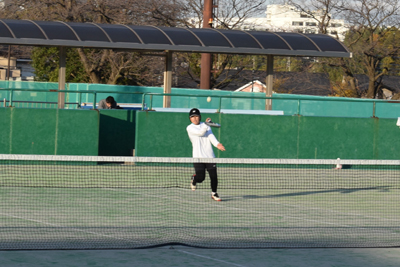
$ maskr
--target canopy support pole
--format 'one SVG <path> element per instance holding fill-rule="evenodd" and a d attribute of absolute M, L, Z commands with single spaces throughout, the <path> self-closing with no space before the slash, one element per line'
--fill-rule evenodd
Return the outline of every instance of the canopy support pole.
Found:
<path fill-rule="evenodd" d="M 272 97 L 273 85 L 273 63 L 274 59 L 273 55 L 267 55 L 267 67 L 266 86 L 266 97 Z M 266 99 L 266 104 L 265 109 L 267 110 L 271 110 L 272 108 L 272 99 Z"/>
<path fill-rule="evenodd" d="M 59 73 L 58 86 L 58 90 L 65 90 L 66 72 L 66 47 L 59 47 Z M 60 92 L 59 94 L 58 92 L 58 108 L 60 109 L 64 109 L 65 105 L 65 94 L 64 92 Z"/>
<path fill-rule="evenodd" d="M 172 52 L 170 51 L 166 51 L 165 60 L 164 80 L 164 94 L 171 94 L 172 80 Z M 169 95 L 164 95 L 163 100 L 163 107 L 166 108 L 170 108 L 171 106 L 171 96 Z"/>

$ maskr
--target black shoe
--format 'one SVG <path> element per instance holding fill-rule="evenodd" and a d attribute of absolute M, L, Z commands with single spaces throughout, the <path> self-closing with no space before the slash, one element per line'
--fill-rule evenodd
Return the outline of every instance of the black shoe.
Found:
<path fill-rule="evenodd" d="M 196 185 L 194 180 L 195 174 L 193 176 L 192 174 L 190 186 L 192 191 L 195 191 L 196 189 Z"/>

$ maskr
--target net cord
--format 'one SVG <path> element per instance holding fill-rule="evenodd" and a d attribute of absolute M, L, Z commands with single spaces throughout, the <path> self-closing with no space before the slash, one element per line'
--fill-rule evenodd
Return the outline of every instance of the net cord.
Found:
<path fill-rule="evenodd" d="M 127 157 L 105 156 L 80 156 L 58 155 L 42 155 L 20 154 L 0 154 L 0 160 L 23 160 L 46 161 L 60 161 L 83 162 L 110 162 L 133 163 L 139 162 L 146 163 L 214 163 L 221 164 L 225 163 L 230 164 L 288 164 L 309 165 L 313 164 L 328 165 L 400 165 L 400 160 L 362 160 L 330 159 L 288 159 L 256 158 L 199 158 L 177 157 Z"/>

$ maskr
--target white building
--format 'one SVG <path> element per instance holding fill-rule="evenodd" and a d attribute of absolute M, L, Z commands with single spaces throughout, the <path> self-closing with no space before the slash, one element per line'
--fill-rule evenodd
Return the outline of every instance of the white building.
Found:
<path fill-rule="evenodd" d="M 235 90 L 235 92 L 259 92 L 266 93 L 266 85 L 259 81 L 260 80 L 255 80 L 251 82 L 250 82 Z M 274 91 L 273 93 L 275 93 Z"/>
<path fill-rule="evenodd" d="M 296 32 L 309 34 L 318 33 L 318 19 L 322 17 L 323 13 L 322 11 L 312 11 L 315 18 L 297 9 L 293 6 L 289 5 L 272 4 L 267 6 L 266 14 L 266 18 L 251 18 L 247 19 L 241 28 L 245 30 L 266 30 L 274 32 L 284 31 L 285 32 Z M 334 37 L 336 37 L 343 42 L 347 28 L 344 20 L 336 19 L 330 19 L 328 29 L 328 34 Z"/>
<path fill-rule="evenodd" d="M 240 29 L 245 30 L 267 31 L 276 32 L 296 32 L 308 34 L 318 33 L 318 24 L 324 14 L 321 10 L 312 11 L 312 16 L 299 10 L 294 6 L 283 4 L 273 4 L 268 6 L 267 4 L 266 17 L 262 18 L 247 18 L 240 27 Z M 343 19 L 335 19 L 331 18 L 327 28 L 328 34 L 342 41 L 344 40 L 345 34 L 348 29 L 348 26 Z M 200 26 L 198 19 L 191 18 L 192 24 Z M 214 27 L 218 27 L 218 25 L 214 25 Z M 234 19 L 231 20 L 235 23 Z"/>
<path fill-rule="evenodd" d="M 31 65 L 31 60 L 29 59 L 17 59 L 13 57 L 11 57 L 9 61 L 8 58 L 0 57 L 0 80 L 24 81 L 33 81 L 34 79 L 34 70 L 32 66 Z M 9 75 L 7 74 L 8 70 L 8 68 L 10 69 L 10 73 Z"/>
<path fill-rule="evenodd" d="M 267 19 L 266 24 L 270 26 L 272 31 L 276 31 L 280 29 L 293 32 L 308 33 L 318 33 L 318 22 L 323 15 L 323 11 L 320 10 L 312 11 L 314 17 L 318 19 L 318 20 L 315 19 L 311 16 L 298 10 L 294 6 L 286 5 L 267 5 L 266 17 Z M 328 34 L 343 40 L 347 29 L 344 20 L 336 19 L 330 19 L 328 27 Z"/>

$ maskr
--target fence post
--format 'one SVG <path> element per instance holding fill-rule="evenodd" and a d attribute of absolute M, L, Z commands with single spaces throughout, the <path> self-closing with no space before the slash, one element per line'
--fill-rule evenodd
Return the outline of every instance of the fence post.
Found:
<path fill-rule="evenodd" d="M 93 109 L 96 109 L 96 92 L 93 92 Z"/>
<path fill-rule="evenodd" d="M 373 118 L 375 118 L 376 112 L 376 103 L 374 100 L 373 105 Z"/>
<path fill-rule="evenodd" d="M 78 94 L 78 106 L 80 109 L 82 102 L 82 94 L 80 91 Z"/>
<path fill-rule="evenodd" d="M 300 99 L 298 99 L 297 102 L 297 115 L 300 115 Z"/>
<path fill-rule="evenodd" d="M 143 93 L 142 96 L 142 105 L 141 110 L 143 111 L 144 110 L 145 100 L 145 93 Z"/>
<path fill-rule="evenodd" d="M 272 100 L 273 74 L 273 62 L 274 58 L 272 55 L 268 55 L 267 58 L 267 68 L 266 87 L 266 97 L 270 97 L 267 99 L 266 100 L 266 104 L 265 109 L 268 110 L 272 110 Z"/>
<path fill-rule="evenodd" d="M 153 99 L 153 95 L 150 95 L 150 110 L 152 110 Z"/>
<path fill-rule="evenodd" d="M 13 95 L 13 91 L 14 90 L 10 89 L 10 95 L 9 106 L 12 107 L 13 101 L 12 103 Z"/>

